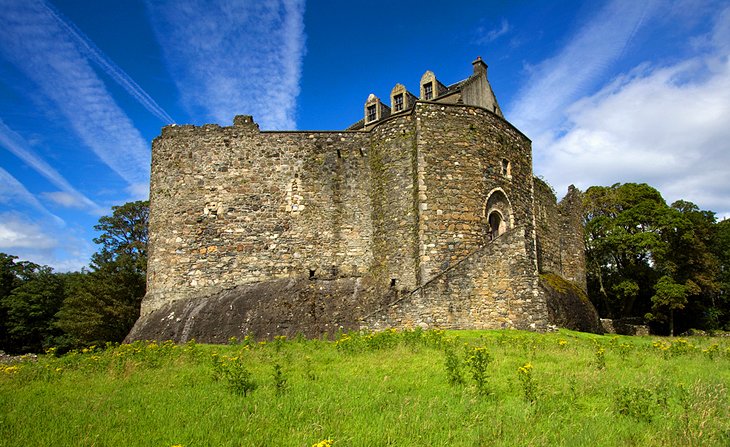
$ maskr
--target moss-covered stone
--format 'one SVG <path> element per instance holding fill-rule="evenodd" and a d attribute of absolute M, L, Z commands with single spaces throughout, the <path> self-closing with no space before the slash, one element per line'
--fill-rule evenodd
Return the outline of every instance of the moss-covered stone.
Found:
<path fill-rule="evenodd" d="M 549 319 L 550 323 L 559 327 L 586 332 L 602 334 L 604 331 L 597 312 L 584 291 L 577 285 L 553 273 L 544 273 L 539 276 L 540 288 L 546 299 Z"/>

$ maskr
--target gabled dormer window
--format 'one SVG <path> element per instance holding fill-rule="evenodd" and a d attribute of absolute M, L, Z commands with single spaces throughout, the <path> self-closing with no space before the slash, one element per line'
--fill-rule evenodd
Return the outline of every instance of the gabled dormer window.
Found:
<path fill-rule="evenodd" d="M 429 100 L 433 99 L 433 84 L 434 83 L 430 82 L 428 83 L 423 85 L 424 91 L 424 98 L 425 100 Z"/>
<path fill-rule="evenodd" d="M 377 116 L 376 111 L 376 104 L 374 104 L 367 107 L 367 122 L 370 122 L 375 121 Z"/>
<path fill-rule="evenodd" d="M 404 101 L 404 97 L 402 93 L 395 96 L 394 97 L 394 111 L 399 111 L 403 110 Z"/>

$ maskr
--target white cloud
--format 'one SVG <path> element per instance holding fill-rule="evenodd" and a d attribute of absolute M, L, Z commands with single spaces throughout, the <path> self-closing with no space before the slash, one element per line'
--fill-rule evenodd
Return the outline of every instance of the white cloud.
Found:
<path fill-rule="evenodd" d="M 476 41 L 479 44 L 486 44 L 491 42 L 506 34 L 511 30 L 511 26 L 507 20 L 503 18 L 500 23 L 499 28 L 493 28 L 488 30 L 481 26 L 477 31 L 478 35 Z"/>
<path fill-rule="evenodd" d="M 538 173 L 542 173 L 559 190 L 564 190 L 567 180 L 584 188 L 591 185 L 608 185 L 618 182 L 645 182 L 657 188 L 669 202 L 679 199 L 692 201 L 702 208 L 716 211 L 721 217 L 730 215 L 730 104 L 730 47 L 726 39 L 730 23 L 730 7 L 718 13 L 714 29 L 705 41 L 710 42 L 710 51 L 669 66 L 642 65 L 615 80 L 595 94 L 577 101 L 568 108 L 563 134 L 544 135 L 534 150 L 542 152 L 536 163 Z"/>
<path fill-rule="evenodd" d="M 138 183 L 130 185 L 126 189 L 126 191 L 129 195 L 128 201 L 147 200 L 149 197 L 150 184 L 148 183 Z"/>
<path fill-rule="evenodd" d="M 107 56 L 78 28 L 52 5 L 45 1 L 41 0 L 41 4 L 48 12 L 78 45 L 83 50 L 87 57 L 95 63 L 108 75 L 123 88 L 144 107 L 151 113 L 156 116 L 162 121 L 168 124 L 174 123 L 174 121 L 165 110 L 161 107 L 130 77 Z"/>
<path fill-rule="evenodd" d="M 26 76 L 36 84 L 39 90 L 55 105 L 84 144 L 94 151 L 97 156 L 124 180 L 131 184 L 148 181 L 149 146 L 127 116 L 115 102 L 78 47 L 76 41 L 49 11 L 44 4 L 37 1 L 28 0 L 21 2 L 11 2 L 3 7 L 3 12 L 0 16 L 0 52 Z"/>
<path fill-rule="evenodd" d="M 98 214 L 101 209 L 96 203 L 78 191 L 55 169 L 47 163 L 31 149 L 29 144 L 18 134 L 5 125 L 1 118 L 0 121 L 0 146 L 4 147 L 30 166 L 56 186 L 64 191 L 67 200 L 56 203 L 77 208 L 86 208 L 93 212 Z"/>
<path fill-rule="evenodd" d="M 28 205 L 45 215 L 52 218 L 58 225 L 64 225 L 64 221 L 49 211 L 39 202 L 35 196 L 22 185 L 23 184 L 0 166 L 0 203 L 9 205 L 16 208 L 22 204 Z"/>
<path fill-rule="evenodd" d="M 56 191 L 54 192 L 45 192 L 41 193 L 42 197 L 58 205 L 68 208 L 75 208 L 80 209 L 85 208 L 83 204 L 79 202 L 78 198 L 72 194 L 66 192 L 60 191 Z"/>
<path fill-rule="evenodd" d="M 24 220 L 18 216 L 11 213 L 3 213 L 0 225 L 0 250 L 13 252 L 18 249 L 26 249 L 30 248 L 43 250 L 57 247 L 57 242 L 42 231 L 40 227 Z"/>
<path fill-rule="evenodd" d="M 171 71 L 184 102 L 194 117 L 229 125 L 236 114 L 252 114 L 263 129 L 294 129 L 296 125 L 294 117 L 304 51 L 304 0 L 271 0 L 256 2 L 238 2 L 191 0 L 147 1 L 151 19 Z"/>
<path fill-rule="evenodd" d="M 43 265 L 48 265 L 59 271 L 76 271 L 88 265 L 93 249 L 92 245 L 87 241 L 68 233 L 61 236 L 55 223 L 44 220 L 35 220 L 21 214 L 13 212 L 0 213 L 0 251 L 16 256 L 20 259 Z"/>
<path fill-rule="evenodd" d="M 602 76 L 610 69 L 611 63 L 619 57 L 645 19 L 656 11 L 656 3 L 649 1 L 613 0 L 604 7 L 570 39 L 570 43 L 560 50 L 555 56 L 543 61 L 530 69 L 531 74 L 523 89 L 518 92 L 515 100 L 508 109 L 507 118 L 538 142 L 544 134 L 559 126 L 562 120 L 562 111 L 571 103 L 588 92 Z"/>

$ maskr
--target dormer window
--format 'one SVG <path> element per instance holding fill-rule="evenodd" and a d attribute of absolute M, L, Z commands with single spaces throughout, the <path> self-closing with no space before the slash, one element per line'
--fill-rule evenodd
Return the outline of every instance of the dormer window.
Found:
<path fill-rule="evenodd" d="M 375 121 L 377 116 L 376 111 L 376 104 L 374 104 L 367 107 L 367 122 L 370 122 Z"/>
<path fill-rule="evenodd" d="M 382 103 L 378 97 L 373 94 L 370 94 L 367 99 L 364 106 L 364 121 L 366 126 L 370 124 L 386 118 L 390 115 L 390 108 Z"/>
<path fill-rule="evenodd" d="M 404 98 L 402 93 L 395 96 L 394 97 L 394 111 L 401 111 L 403 110 Z"/>
<path fill-rule="evenodd" d="M 429 100 L 433 99 L 433 84 L 434 83 L 430 82 L 428 83 L 423 85 L 424 91 L 424 98 L 425 100 Z"/>
<path fill-rule="evenodd" d="M 397 83 L 390 92 L 391 109 L 393 113 L 398 113 L 411 108 L 415 104 L 416 98 L 413 94 L 409 92 L 403 84 Z"/>

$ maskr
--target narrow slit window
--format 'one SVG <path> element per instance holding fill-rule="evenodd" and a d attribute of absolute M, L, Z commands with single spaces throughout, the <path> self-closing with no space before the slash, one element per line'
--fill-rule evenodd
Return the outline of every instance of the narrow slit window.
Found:
<path fill-rule="evenodd" d="M 501 164 L 501 172 L 503 176 L 510 176 L 510 164 L 509 160 L 505 159 L 502 159 Z"/>

